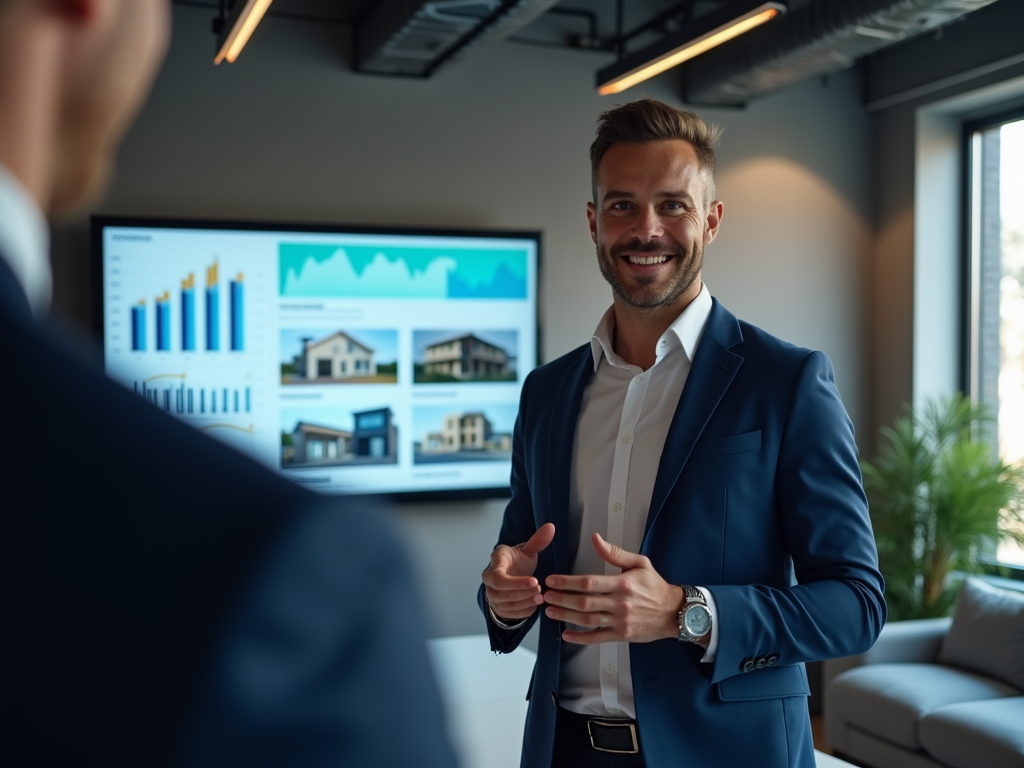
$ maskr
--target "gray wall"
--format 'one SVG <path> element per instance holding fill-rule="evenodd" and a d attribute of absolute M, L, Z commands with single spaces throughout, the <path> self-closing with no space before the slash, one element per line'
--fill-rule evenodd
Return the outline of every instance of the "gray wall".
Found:
<path fill-rule="evenodd" d="M 548 360 L 586 341 L 611 297 L 596 268 L 583 210 L 590 191 L 587 151 L 598 112 L 610 104 L 593 91 L 593 71 L 608 61 L 604 54 L 542 49 L 506 43 L 464 59 L 425 83 L 354 76 L 345 65 L 344 27 L 324 27 L 311 44 L 306 23 L 269 18 L 234 66 L 213 67 L 209 12 L 176 6 L 173 47 L 147 106 L 125 142 L 111 190 L 99 213 L 465 227 L 527 228 L 544 230 L 543 349 Z M 864 285 L 870 277 L 870 120 L 861 109 L 858 73 L 850 71 L 823 83 L 806 82 L 738 111 L 706 110 L 704 116 L 725 126 L 718 187 L 727 209 L 720 238 L 708 251 L 705 279 L 714 294 L 739 315 L 796 343 L 824 350 L 833 360 L 840 389 L 860 433 L 866 429 L 868 302 Z M 501 521 L 501 501 L 403 507 L 394 515 L 413 552 L 436 633 L 448 635 L 482 631 L 473 596 Z M 59 229 L 54 246 L 57 311 L 87 323 L 89 310 L 82 223 Z M 667 79 L 646 84 L 646 94 L 678 104 L 674 82 Z"/>
<path fill-rule="evenodd" d="M 865 100 L 872 115 L 874 223 L 876 234 L 868 294 L 872 297 L 869 325 L 870 353 L 865 408 L 872 434 L 903 413 L 903 405 L 930 394 L 947 393 L 959 386 L 961 359 L 959 323 L 961 313 L 963 233 L 958 224 L 962 219 L 963 164 L 961 127 L 964 121 L 1024 100 L 1024 3 L 1003 1 L 990 6 L 943 30 L 942 36 L 920 38 L 873 55 L 866 66 Z M 862 442 L 862 448 L 872 450 L 873 442 Z"/>

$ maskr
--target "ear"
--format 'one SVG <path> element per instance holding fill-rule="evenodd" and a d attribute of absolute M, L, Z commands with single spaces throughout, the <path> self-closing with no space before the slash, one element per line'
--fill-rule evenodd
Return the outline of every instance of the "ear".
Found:
<path fill-rule="evenodd" d="M 586 205 L 588 222 L 592 240 L 597 245 L 597 213 L 595 204 L 589 201 Z"/>
<path fill-rule="evenodd" d="M 704 245 L 710 244 L 716 238 L 724 211 L 724 204 L 720 201 L 713 201 L 709 207 L 705 223 L 703 239 Z"/>

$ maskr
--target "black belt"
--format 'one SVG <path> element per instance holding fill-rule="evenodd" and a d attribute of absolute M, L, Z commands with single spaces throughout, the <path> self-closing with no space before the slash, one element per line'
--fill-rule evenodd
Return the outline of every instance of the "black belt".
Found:
<path fill-rule="evenodd" d="M 584 715 L 559 707 L 557 717 L 557 728 L 559 732 L 570 735 L 573 740 L 598 751 L 622 754 L 640 754 L 639 734 L 636 721 L 628 718 L 618 718 Z"/>

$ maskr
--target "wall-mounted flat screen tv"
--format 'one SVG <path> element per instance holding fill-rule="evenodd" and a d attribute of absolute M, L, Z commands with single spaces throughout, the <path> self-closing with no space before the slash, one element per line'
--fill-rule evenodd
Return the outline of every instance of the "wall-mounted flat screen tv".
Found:
<path fill-rule="evenodd" d="M 508 492 L 512 435 L 522 381 L 538 362 L 538 277 L 541 235 L 535 232 L 449 231 L 160 220 L 96 216 L 91 225 L 106 373 L 153 406 L 246 453 L 297 482 L 326 493 L 472 495 Z"/>

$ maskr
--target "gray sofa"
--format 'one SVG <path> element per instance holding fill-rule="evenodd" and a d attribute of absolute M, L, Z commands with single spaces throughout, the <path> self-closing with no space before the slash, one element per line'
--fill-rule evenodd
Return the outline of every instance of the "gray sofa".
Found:
<path fill-rule="evenodd" d="M 996 588 L 976 579 L 968 579 L 961 590 L 953 618 L 887 623 L 874 647 L 863 655 L 826 661 L 823 671 L 825 737 L 831 747 L 843 757 L 872 768 L 1024 768 L 1024 594 Z"/>

